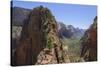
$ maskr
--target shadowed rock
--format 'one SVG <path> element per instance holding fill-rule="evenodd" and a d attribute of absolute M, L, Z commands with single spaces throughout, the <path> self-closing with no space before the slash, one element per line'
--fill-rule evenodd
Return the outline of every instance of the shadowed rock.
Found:
<path fill-rule="evenodd" d="M 24 65 L 39 64 L 45 64 L 56 63 L 60 63 L 64 62 L 63 52 L 63 48 L 58 36 L 57 24 L 55 19 L 54 16 L 53 17 L 49 9 L 45 8 L 42 6 L 38 7 L 37 7 L 33 9 L 30 13 L 28 17 L 24 22 L 20 39 L 18 46 L 16 49 L 14 57 L 15 57 L 15 61 L 14 65 Z M 43 59 L 42 57 L 45 57 L 43 56 L 49 57 L 51 58 L 47 58 Z M 43 54 L 44 53 L 46 54 Z"/>
<path fill-rule="evenodd" d="M 97 59 L 97 17 L 95 17 L 94 22 L 90 27 L 85 33 L 82 39 L 81 38 L 82 49 L 81 54 L 81 58 L 82 56 L 84 60 L 87 61 L 96 61 Z"/>

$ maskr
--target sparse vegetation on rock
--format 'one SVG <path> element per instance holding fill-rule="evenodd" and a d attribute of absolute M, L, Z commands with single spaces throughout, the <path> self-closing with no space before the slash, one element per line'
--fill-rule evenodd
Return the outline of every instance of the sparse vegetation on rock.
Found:
<path fill-rule="evenodd" d="M 15 63 L 14 61 L 13 65 L 23 65 L 38 64 L 49 64 L 58 63 L 62 63 L 64 62 L 64 58 L 63 53 L 64 55 L 63 51 L 64 52 L 63 50 L 62 43 L 61 43 L 59 38 L 58 35 L 57 28 L 57 24 L 55 19 L 53 15 L 52 17 L 52 14 L 48 8 L 44 8 L 43 6 L 39 6 L 39 7 L 34 8 L 30 13 L 28 17 L 24 22 L 22 29 L 21 35 L 18 46 L 16 49 L 15 53 L 14 54 Z M 44 57 L 46 58 L 43 58 Z"/>

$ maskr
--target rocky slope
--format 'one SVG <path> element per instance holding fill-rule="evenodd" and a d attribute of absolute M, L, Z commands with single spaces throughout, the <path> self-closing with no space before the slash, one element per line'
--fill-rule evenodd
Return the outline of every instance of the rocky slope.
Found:
<path fill-rule="evenodd" d="M 58 33 L 57 24 L 55 19 L 54 16 L 53 16 L 48 8 L 45 8 L 42 6 L 39 7 L 37 7 L 33 9 L 30 13 L 28 17 L 24 22 L 23 28 L 22 29 L 21 36 L 19 41 L 18 46 L 15 50 L 15 52 L 13 56 L 13 60 L 12 65 L 24 65 L 39 64 L 50 64 L 59 63 L 70 62 L 68 58 L 67 59 L 66 61 L 65 58 L 67 58 L 63 56 L 66 56 L 66 53 L 64 52 L 62 42 L 61 44 L 60 40 L 58 36 Z"/>
<path fill-rule="evenodd" d="M 81 52 L 81 57 L 86 61 L 96 61 L 97 59 L 97 18 L 96 16 L 92 25 L 90 27 L 85 33 L 81 40 L 81 46 L 82 44 L 81 49 L 82 49 Z"/>

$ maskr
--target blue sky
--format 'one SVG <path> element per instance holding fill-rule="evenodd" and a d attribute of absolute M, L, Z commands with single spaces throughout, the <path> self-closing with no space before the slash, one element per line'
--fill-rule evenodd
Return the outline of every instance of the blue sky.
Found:
<path fill-rule="evenodd" d="M 58 22 L 62 22 L 67 25 L 74 25 L 72 26 L 77 27 L 85 29 L 89 28 L 89 27 L 93 22 L 94 17 L 97 15 L 97 6 L 93 5 L 86 5 L 72 4 L 64 4 L 58 3 L 60 4 L 56 3 L 48 3 L 38 2 L 24 1 L 13 1 L 13 6 L 21 7 L 25 8 L 32 9 L 35 7 L 42 5 L 45 7 L 49 8 L 50 9 L 52 13 L 55 17 Z"/>

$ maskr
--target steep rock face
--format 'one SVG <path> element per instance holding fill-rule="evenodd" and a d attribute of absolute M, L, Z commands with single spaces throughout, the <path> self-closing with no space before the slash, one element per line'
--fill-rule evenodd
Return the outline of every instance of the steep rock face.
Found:
<path fill-rule="evenodd" d="M 60 63 L 65 62 L 64 58 L 63 54 L 64 56 L 63 48 L 61 43 L 58 37 L 58 33 L 56 20 L 55 21 L 54 15 L 53 17 L 49 9 L 45 8 L 41 6 L 40 7 L 34 8 L 31 12 L 28 17 L 25 21 L 23 26 L 20 40 L 19 45 L 16 49 L 15 54 L 15 60 L 14 65 L 21 65 L 36 64 L 45 64 L 56 63 Z M 43 58 L 44 57 L 46 58 Z"/>
<path fill-rule="evenodd" d="M 97 17 L 95 17 L 94 22 L 90 27 L 85 33 L 82 39 L 81 38 L 82 49 L 81 54 L 81 58 L 82 56 L 84 60 L 87 61 L 96 61 L 97 59 Z"/>

